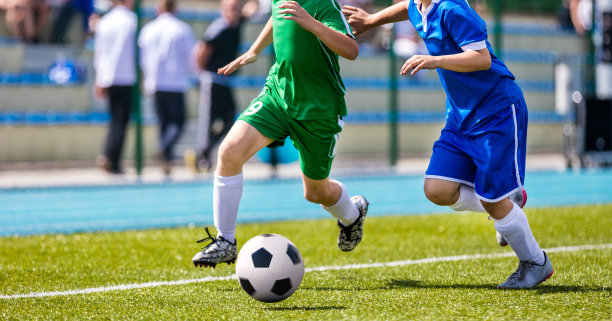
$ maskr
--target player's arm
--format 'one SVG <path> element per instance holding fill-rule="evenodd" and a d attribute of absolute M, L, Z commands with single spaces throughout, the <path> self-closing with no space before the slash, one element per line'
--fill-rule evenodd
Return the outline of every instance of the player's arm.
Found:
<path fill-rule="evenodd" d="M 359 53 L 359 46 L 355 39 L 328 27 L 316 20 L 304 9 L 295 1 L 285 1 L 278 7 L 283 9 L 279 11 L 280 14 L 284 14 L 283 19 L 291 20 L 297 22 L 304 30 L 311 32 L 316 36 L 330 49 L 340 56 L 350 60 L 355 60 Z"/>
<path fill-rule="evenodd" d="M 569 10 L 570 8 L 570 18 L 574 27 L 575 31 L 580 35 L 585 35 L 586 31 L 586 29 L 584 25 L 579 16 L 579 8 L 580 0 L 571 0 Z"/>
<path fill-rule="evenodd" d="M 102 32 L 100 32 L 94 36 L 94 53 L 93 58 L 94 74 L 97 75 L 102 68 L 102 64 L 101 60 L 103 59 L 103 44 L 99 34 Z M 94 76 L 94 81 L 93 92 L 96 97 L 101 98 L 106 95 L 106 88 L 102 87 L 97 81 L 98 77 Z"/>
<path fill-rule="evenodd" d="M 270 18 L 264 27 L 255 41 L 247 51 L 230 63 L 223 67 L 218 69 L 218 74 L 228 75 L 232 73 L 238 69 L 248 64 L 253 63 L 256 61 L 263 50 L 272 43 L 273 39 L 272 26 L 272 18 Z"/>
<path fill-rule="evenodd" d="M 348 22 L 356 35 L 362 34 L 375 27 L 385 24 L 408 20 L 407 4 L 405 1 L 401 1 L 374 14 L 370 14 L 359 8 L 351 6 L 344 6 L 342 10 L 343 13 L 346 17 Z"/>
<path fill-rule="evenodd" d="M 437 56 L 425 55 L 414 55 L 405 62 L 401 69 L 400 75 L 406 75 L 409 71 L 412 76 L 422 69 L 434 69 L 439 68 L 459 72 L 468 72 L 484 70 L 488 70 L 491 65 L 491 57 L 487 48 L 476 50 L 467 50 L 457 54 Z"/>

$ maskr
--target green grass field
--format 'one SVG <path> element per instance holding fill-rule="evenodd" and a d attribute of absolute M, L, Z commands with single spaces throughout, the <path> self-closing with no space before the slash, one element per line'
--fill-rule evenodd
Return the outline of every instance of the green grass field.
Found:
<path fill-rule="evenodd" d="M 224 264 L 214 269 L 194 268 L 190 259 L 201 246 L 194 242 L 204 235 L 203 228 L 186 228 L 121 232 L 0 238 L 0 318 L 12 320 L 41 319 L 134 319 L 221 320 L 230 319 L 253 320 L 304 320 L 507 319 L 550 319 L 610 320 L 612 316 L 612 205 L 526 210 L 534 233 L 542 248 L 556 248 L 568 246 L 603 245 L 596 249 L 558 250 L 548 253 L 556 272 L 548 281 L 531 290 L 499 290 L 495 288 L 516 268 L 518 261 L 513 256 L 472 258 L 384 267 L 368 267 L 367 264 L 466 255 L 509 253 L 510 249 L 497 247 L 492 221 L 478 213 L 439 215 L 370 217 L 366 220 L 364 240 L 354 252 L 345 253 L 338 250 L 336 244 L 337 229 L 332 219 L 239 225 L 238 239 L 243 243 L 252 236 L 263 233 L 278 233 L 290 238 L 300 249 L 307 268 L 366 264 L 361 268 L 308 272 L 296 293 L 285 301 L 268 304 L 251 299 L 234 279 L 193 282 L 128 289 L 102 290 L 91 293 L 63 294 L 68 291 L 165 281 L 191 280 L 232 275 L 235 267 Z M 14 297 L 34 292 L 48 293 L 41 297 Z"/>

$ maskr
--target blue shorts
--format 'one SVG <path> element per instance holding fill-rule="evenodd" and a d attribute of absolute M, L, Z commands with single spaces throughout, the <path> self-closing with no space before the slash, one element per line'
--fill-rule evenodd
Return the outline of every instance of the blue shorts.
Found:
<path fill-rule="evenodd" d="M 456 182 L 473 186 L 478 197 L 482 200 L 488 202 L 497 202 L 507 197 L 514 192 L 523 188 L 525 169 L 527 123 L 527 110 L 525 102 L 523 98 L 507 108 L 478 122 L 475 126 L 467 130 L 461 130 L 451 127 L 447 124 L 441 133 L 439 140 L 434 143 L 433 152 L 425 177 Z"/>

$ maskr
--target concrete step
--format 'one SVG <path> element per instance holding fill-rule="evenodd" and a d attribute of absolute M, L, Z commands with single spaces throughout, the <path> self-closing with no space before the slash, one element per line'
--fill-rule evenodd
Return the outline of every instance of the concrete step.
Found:
<path fill-rule="evenodd" d="M 91 86 L 86 83 L 65 85 L 14 83 L 5 83 L 0 86 L 0 97 L 4 97 L 0 103 L 0 109 L 8 111 L 76 111 L 99 110 L 104 107 L 104 101 L 92 98 Z M 398 101 L 401 109 L 429 110 L 436 110 L 445 104 L 445 95 L 437 78 L 416 80 L 404 79 L 399 79 Z M 347 90 L 346 98 L 349 109 L 359 111 L 376 110 L 387 108 L 389 99 L 389 95 L 386 78 L 358 78 L 344 77 Z M 518 83 L 522 86 L 529 108 L 533 110 L 552 110 L 554 103 L 554 85 L 552 80 L 532 81 L 519 79 Z M 244 108 L 260 93 L 265 77 L 247 77 L 238 79 L 255 79 L 252 83 L 239 85 L 235 90 L 235 95 L 239 108 Z M 186 100 L 189 118 L 196 118 L 200 97 L 199 88 L 193 87 L 187 93 Z M 143 108 L 152 114 L 152 99 L 144 95 L 142 99 Z"/>
<path fill-rule="evenodd" d="M 27 72 L 46 72 L 53 63 L 59 58 L 67 59 L 73 61 L 77 61 L 80 56 L 80 49 L 73 45 L 61 45 L 39 44 L 27 44 L 23 53 L 23 58 L 22 71 Z"/>
<path fill-rule="evenodd" d="M 31 85 L 27 86 L 21 85 L 4 85 L 0 87 L 0 97 L 2 97 L 0 104 L 0 110 L 22 111 L 37 110 L 35 111 L 46 110 L 69 111 L 84 111 L 90 109 L 90 98 L 91 88 L 84 85 Z"/>
<path fill-rule="evenodd" d="M 22 43 L 14 42 L 12 43 L 0 43 L 0 73 L 8 72 L 12 73 L 21 72 L 24 56 L 25 47 Z"/>
<path fill-rule="evenodd" d="M 87 160 L 93 162 L 102 149 L 107 129 L 104 124 L 88 125 L 77 125 L 29 126 L 28 125 L 0 126 L 0 162 L 47 161 L 66 161 Z M 390 139 L 388 125 L 379 123 L 369 124 L 347 123 L 340 137 L 337 155 L 352 156 L 383 154 L 387 153 Z M 439 136 L 443 122 L 431 123 L 407 123 L 399 125 L 399 152 L 404 154 L 427 155 L 431 153 L 431 146 Z M 562 123 L 535 123 L 530 125 L 527 146 L 528 152 L 562 152 Z M 157 150 L 157 125 L 151 124 L 143 127 L 144 158 L 152 161 Z M 130 126 L 125 142 L 124 159 L 133 159 L 134 151 L 134 129 Z M 181 158 L 185 149 L 192 147 L 193 131 L 188 129 L 176 150 L 176 157 Z"/>
<path fill-rule="evenodd" d="M 415 87 L 411 88 L 403 88 L 398 91 L 398 105 L 401 110 L 412 110 L 427 111 L 444 110 L 446 96 L 444 92 L 441 88 L 429 87 Z M 390 95 L 388 91 L 383 89 L 374 87 L 368 88 L 347 86 L 347 90 L 345 98 L 350 111 L 386 110 L 389 105 Z M 529 90 L 523 88 L 526 101 L 530 110 L 539 111 L 553 111 L 555 102 L 554 92 L 552 89 L 546 90 Z M 235 91 L 237 102 L 241 108 L 246 108 L 252 99 L 255 98 L 260 91 L 259 87 L 253 88 L 240 88 Z"/>

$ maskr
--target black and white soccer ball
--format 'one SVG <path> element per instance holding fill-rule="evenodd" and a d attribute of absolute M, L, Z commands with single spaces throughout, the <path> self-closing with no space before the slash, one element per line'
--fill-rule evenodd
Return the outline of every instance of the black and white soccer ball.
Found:
<path fill-rule="evenodd" d="M 262 234 L 251 239 L 243 245 L 239 253 L 236 264 L 236 274 L 242 289 L 254 299 L 264 302 L 277 302 L 286 299 L 295 292 L 303 279 L 304 271 L 304 264 L 300 253 L 296 246 L 288 239 L 278 234 Z"/>

